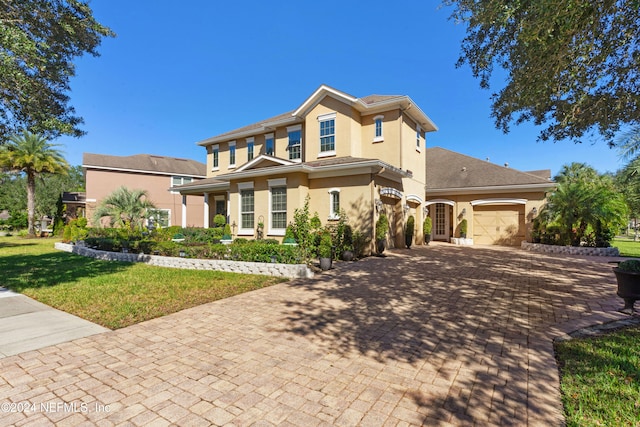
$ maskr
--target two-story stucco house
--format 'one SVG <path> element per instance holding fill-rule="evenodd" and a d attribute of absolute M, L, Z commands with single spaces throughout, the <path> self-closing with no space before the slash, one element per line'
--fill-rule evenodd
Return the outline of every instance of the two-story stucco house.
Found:
<path fill-rule="evenodd" d="M 259 223 L 264 224 L 264 237 L 281 239 L 288 224 L 293 220 L 294 210 L 303 206 L 308 196 L 311 213 L 317 212 L 324 225 L 337 220 L 341 210 L 345 211 L 352 226 L 373 237 L 374 224 L 380 214 L 386 213 L 390 221 L 389 246 L 404 245 L 404 225 L 410 214 L 416 218 L 416 243 L 422 242 L 422 223 L 425 210 L 426 160 L 426 134 L 438 129 L 428 116 L 407 96 L 386 96 L 374 95 L 358 98 L 323 85 L 292 111 L 198 142 L 207 149 L 207 179 L 172 188 L 184 195 L 204 195 L 204 226 L 209 227 L 215 214 L 227 215 L 235 237 L 255 237 Z"/>
<path fill-rule="evenodd" d="M 164 226 L 176 225 L 181 226 L 203 226 L 203 202 L 202 197 L 189 197 L 180 195 L 177 191 L 168 191 L 171 187 L 196 181 L 206 177 L 206 169 L 205 164 L 193 160 L 156 155 L 142 154 L 127 156 L 117 156 L 98 154 L 84 153 L 82 166 L 85 174 L 86 190 L 86 216 L 93 225 L 93 214 L 98 204 L 119 187 L 124 186 L 130 189 L 142 189 L 147 191 L 149 198 L 157 208 L 150 214 L 159 225 Z"/>

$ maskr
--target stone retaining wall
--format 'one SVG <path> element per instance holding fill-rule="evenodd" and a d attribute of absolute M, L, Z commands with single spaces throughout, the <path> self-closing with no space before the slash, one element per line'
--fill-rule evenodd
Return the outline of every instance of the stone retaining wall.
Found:
<path fill-rule="evenodd" d="M 198 259 L 160 256 L 143 254 L 124 253 L 104 251 L 92 249 L 83 246 L 61 243 L 55 243 L 56 249 L 84 256 L 107 261 L 142 262 L 151 265 L 176 268 L 188 269 L 211 270 L 249 274 L 255 274 L 293 278 L 313 278 L 313 272 L 304 264 L 290 264 L 247 262 L 222 260 Z"/>
<path fill-rule="evenodd" d="M 618 248 L 614 247 L 605 248 L 585 247 L 564 246 L 552 245 L 548 245 L 537 243 L 531 243 L 524 241 L 521 244 L 521 248 L 525 250 L 544 253 L 555 253 L 575 255 L 602 256 L 616 257 L 620 256 Z"/>

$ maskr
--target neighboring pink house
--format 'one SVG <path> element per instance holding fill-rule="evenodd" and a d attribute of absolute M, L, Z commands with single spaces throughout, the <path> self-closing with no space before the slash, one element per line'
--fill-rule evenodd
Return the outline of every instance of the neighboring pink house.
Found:
<path fill-rule="evenodd" d="M 203 226 L 204 199 L 200 196 L 189 196 L 170 191 L 171 187 L 194 182 L 206 177 L 206 164 L 194 160 L 146 154 L 128 156 L 115 156 L 99 154 L 84 153 L 82 165 L 85 173 L 86 191 L 86 215 L 91 225 L 93 221 L 93 213 L 100 202 L 119 187 L 124 186 L 130 189 L 142 189 L 147 191 L 149 198 L 157 208 L 152 214 L 155 220 L 162 226 L 178 225 L 183 227 L 192 226 Z"/>

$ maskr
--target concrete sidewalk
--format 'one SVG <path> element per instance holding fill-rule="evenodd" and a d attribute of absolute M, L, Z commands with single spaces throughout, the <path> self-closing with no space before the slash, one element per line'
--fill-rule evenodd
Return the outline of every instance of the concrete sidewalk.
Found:
<path fill-rule="evenodd" d="M 0 358 L 50 346 L 108 331 L 108 329 L 62 311 L 53 308 L 22 295 L 0 287 Z"/>

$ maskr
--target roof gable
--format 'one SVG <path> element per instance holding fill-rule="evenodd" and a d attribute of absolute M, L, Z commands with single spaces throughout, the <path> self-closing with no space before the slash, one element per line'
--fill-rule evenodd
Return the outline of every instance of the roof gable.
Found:
<path fill-rule="evenodd" d="M 399 108 L 413 120 L 420 125 L 425 132 L 438 131 L 437 127 L 431 120 L 417 105 L 410 97 L 403 95 L 369 95 L 360 99 L 326 85 L 321 85 L 295 110 L 275 116 L 271 118 L 205 139 L 196 144 L 205 146 L 238 138 L 244 138 L 274 131 L 276 127 L 298 123 L 302 123 L 309 112 L 327 96 L 331 97 L 354 108 L 362 114 L 376 114 L 380 112 Z"/>
<path fill-rule="evenodd" d="M 427 176 L 426 174 L 426 189 L 466 188 L 500 186 L 523 185 L 536 185 L 553 184 L 550 180 L 537 175 L 498 165 L 438 147 L 426 149 Z"/>

